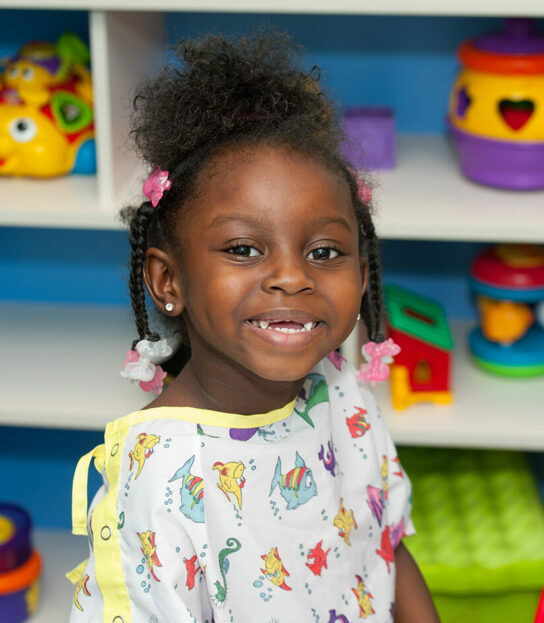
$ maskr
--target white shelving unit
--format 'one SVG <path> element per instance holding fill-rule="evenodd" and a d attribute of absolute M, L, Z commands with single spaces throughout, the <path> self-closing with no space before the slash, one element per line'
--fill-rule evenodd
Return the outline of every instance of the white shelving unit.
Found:
<path fill-rule="evenodd" d="M 5 360 L 12 363 L 2 379 L 2 386 L 7 388 L 0 403 L 0 424 L 27 426 L 44 426 L 74 429 L 103 430 L 107 422 L 139 408 L 149 401 L 149 396 L 123 379 L 119 373 L 133 337 L 128 309 L 112 307 L 48 306 L 4 304 L 0 306 L 0 325 L 11 328 L 2 343 Z M 544 449 L 544 419 L 542 415 L 542 398 L 544 394 L 544 378 L 515 381 L 489 375 L 473 365 L 465 345 L 469 325 L 455 324 L 454 386 L 455 402 L 452 406 L 416 405 L 403 412 L 394 412 L 387 387 L 377 387 L 377 397 L 394 439 L 399 444 L 470 447 L 487 447 L 532 450 Z M 31 334 L 32 356 L 19 346 L 27 343 Z M 33 378 L 33 392 L 25 391 L 29 373 Z M 29 371 L 29 358 L 33 368 Z"/>
<path fill-rule="evenodd" d="M 267 3 L 251 0 L 0 0 L 0 16 L 3 9 L 56 9 L 88 11 L 95 101 L 98 171 L 95 177 L 73 176 L 51 180 L 0 179 L 0 226 L 106 229 L 120 228 L 115 212 L 128 201 L 140 200 L 141 181 L 145 174 L 127 148 L 128 110 L 134 83 L 156 69 L 165 39 L 165 13 L 172 11 L 272 13 L 467 16 L 544 16 L 544 0 L 380 0 L 273 0 Z M 125 353 L 134 337 L 128 310 L 111 307 L 47 306 L 0 303 L 0 346 L 4 363 L 1 382 L 0 425 L 102 430 L 107 421 L 140 407 L 150 398 L 119 376 Z M 408 135 L 398 137 L 398 165 L 395 171 L 376 173 L 377 230 L 383 238 L 428 240 L 544 242 L 544 192 L 506 192 L 478 186 L 460 175 L 454 153 L 445 137 Z M 446 407 L 419 404 L 399 413 L 392 409 L 387 386 L 377 388 L 377 396 L 395 441 L 402 444 L 544 450 L 543 379 L 515 381 L 488 375 L 473 365 L 465 347 L 467 325 L 455 325 L 454 404 Z M 57 623 L 68 619 L 73 590 L 63 574 L 87 556 L 86 539 L 52 531 L 37 531 L 35 541 L 45 560 L 42 603 L 30 623 Z M 32 392 L 27 382 L 32 376 Z"/>
<path fill-rule="evenodd" d="M 38 606 L 34 615 L 28 619 L 28 623 L 66 623 L 69 617 L 74 591 L 72 584 L 66 579 L 65 574 L 72 569 L 89 555 L 87 540 L 82 537 L 73 536 L 62 531 L 48 530 L 37 530 L 33 536 L 34 547 L 39 551 L 42 558 L 42 576 Z"/>
<path fill-rule="evenodd" d="M 544 7 L 540 0 L 520 0 L 514 3 L 509 0 L 412 0 L 408 3 L 404 0 L 381 0 L 378 4 L 373 0 L 273 0 L 267 3 L 251 0 L 159 0 L 155 2 L 147 0 L 0 0 L 0 8 L 39 8 L 114 11 L 136 10 L 141 11 L 189 11 L 273 13 L 344 14 L 443 15 L 482 16 L 517 16 L 521 15 L 544 16 Z"/>
<path fill-rule="evenodd" d="M 370 0 L 288 0 L 278 0 L 264 5 L 253 0 L 156 0 L 17 0 L 0 0 L 0 9 L 64 9 L 88 11 L 95 100 L 98 171 L 96 177 L 76 176 L 47 180 L 0 179 L 0 225 L 11 226 L 116 229 L 122 227 L 116 218 L 117 209 L 128 201 L 140 199 L 143 171 L 127 145 L 128 117 L 133 87 L 141 78 L 155 71 L 162 57 L 168 11 L 202 11 L 428 15 L 544 15 L 543 0 L 521 0 L 514 5 L 507 0 L 444 0 L 431 3 L 424 1 L 385 0 L 378 5 Z M 117 376 L 123 357 L 133 337 L 128 311 L 116 309 L 59 307 L 13 306 L 0 306 L 0 339 L 13 364 L 0 383 L 5 399 L 0 409 L 1 424 L 102 429 L 105 422 L 144 403 L 147 397 Z M 397 148 L 398 165 L 394 170 L 374 173 L 378 233 L 382 238 L 463 241 L 510 241 L 538 243 L 544 241 L 544 192 L 509 192 L 476 185 L 460 175 L 453 148 L 446 137 L 429 135 L 400 135 Z M 541 381 L 507 381 L 487 376 L 472 366 L 458 338 L 455 406 L 450 408 L 414 407 L 404 414 L 395 414 L 383 394 L 384 407 L 395 439 L 400 442 L 544 449 L 544 436 L 538 415 L 538 395 L 544 387 Z M 40 369 L 39 401 L 23 389 L 30 360 Z M 524 425 L 508 430 L 512 411 L 523 419 Z"/>
<path fill-rule="evenodd" d="M 128 203 L 141 200 L 141 183 L 145 176 L 142 166 L 132 154 L 128 142 L 128 118 L 134 85 L 142 78 L 156 71 L 162 58 L 165 36 L 165 11 L 229 11 L 305 13 L 435 15 L 544 15 L 544 4 L 539 0 L 523 0 L 515 4 L 505 1 L 456 2 L 445 0 L 430 3 L 423 1 L 406 3 L 401 0 L 389 0 L 378 4 L 364 0 L 322 1 L 317 3 L 306 0 L 278 0 L 264 5 L 253 0 L 203 0 L 198 2 L 163 0 L 156 3 L 142 0 L 118 0 L 103 2 L 68 0 L 46 1 L 30 0 L 15 2 L 0 0 L 0 8 L 76 9 L 89 11 L 89 22 L 95 103 L 97 158 L 97 176 L 70 176 L 59 179 L 31 180 L 0 178 L 0 226 L 106 229 L 119 229 L 121 225 L 116 217 L 118 209 Z M 377 226 L 379 235 L 383 238 L 537 242 L 544 238 L 544 191 L 526 192 L 507 192 L 480 186 L 467 180 L 460 174 L 455 153 L 444 136 L 401 135 L 398 140 L 398 166 L 391 172 L 376 173 L 375 177 L 380 186 L 375 194 L 379 211 Z"/>
<path fill-rule="evenodd" d="M 397 165 L 394 170 L 371 173 L 377 187 L 374 192 L 377 208 L 376 227 L 380 238 L 398 239 L 535 242 L 544 240 L 544 191 L 524 192 L 507 191 L 481 186 L 464 178 L 459 172 L 452 146 L 447 137 L 432 135 L 399 135 L 397 142 Z M 108 229 L 120 229 L 123 225 L 115 218 L 115 211 L 107 208 L 108 203 L 100 202 L 96 181 L 83 175 L 45 181 L 12 179 L 0 179 L 0 225 Z M 118 161 L 116 170 L 120 179 L 110 204 L 120 209 L 128 199 L 141 200 L 141 180 L 144 176 L 138 165 L 127 158 Z M 122 147 L 112 147 L 112 153 L 121 152 Z M 124 174 L 120 170 L 120 162 L 124 163 Z M 117 142 L 120 146 L 122 142 L 118 136 Z"/>

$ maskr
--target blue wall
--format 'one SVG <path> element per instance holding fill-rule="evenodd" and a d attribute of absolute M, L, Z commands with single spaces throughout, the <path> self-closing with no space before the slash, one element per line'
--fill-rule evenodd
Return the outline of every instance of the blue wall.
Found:
<path fill-rule="evenodd" d="M 187 14 L 174 13 L 169 16 L 168 40 L 172 43 L 183 37 L 218 31 L 236 34 L 248 33 L 252 27 L 265 21 L 288 31 L 305 49 L 304 59 L 309 67 L 317 63 L 324 71 L 325 86 L 342 106 L 352 106 L 364 104 L 389 105 L 394 107 L 398 131 L 434 133 L 443 131 L 449 91 L 453 83 L 458 66 L 455 51 L 460 42 L 479 33 L 500 29 L 500 19 L 424 17 L 372 16 L 259 15 L 237 14 Z"/>
<path fill-rule="evenodd" d="M 464 37 L 496 27 L 497 20 L 487 19 L 339 16 L 296 16 L 268 16 L 271 21 L 288 30 L 306 47 L 306 62 L 320 64 L 325 70 L 327 87 L 343 105 L 386 104 L 394 106 L 399 131 L 441 132 L 449 89 L 456 71 L 455 48 Z M 126 233 L 0 227 L 0 296 L 3 300 L 104 304 L 127 304 L 126 269 L 128 246 Z M 68 528 L 70 519 L 71 478 L 77 459 L 101 441 L 101 434 L 93 432 L 0 427 L 3 442 L 0 457 L 0 499 L 23 504 L 28 508 L 38 526 Z M 442 300 L 451 316 L 466 317 L 474 314 L 465 280 L 469 263 L 481 244 L 385 241 L 383 249 L 386 279 L 407 285 Z M 55 39 L 67 28 L 87 39 L 87 14 L 83 12 L 2 10 L 0 28 L 0 57 L 14 53 L 20 44 L 35 39 Z M 239 32 L 262 20 L 263 16 L 239 15 L 171 14 L 168 21 L 170 43 L 187 34 L 197 34 L 210 30 Z M 98 478 L 92 477 L 91 488 L 96 487 Z"/>

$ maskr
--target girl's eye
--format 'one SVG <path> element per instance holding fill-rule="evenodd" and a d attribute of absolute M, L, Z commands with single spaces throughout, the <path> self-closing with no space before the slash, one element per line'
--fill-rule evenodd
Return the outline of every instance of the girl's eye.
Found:
<path fill-rule="evenodd" d="M 256 248 L 249 245 L 235 245 L 237 246 L 231 247 L 226 251 L 232 254 L 237 256 L 248 257 L 256 257 L 260 255 L 259 251 Z"/>
<path fill-rule="evenodd" d="M 335 249 L 328 247 L 323 247 L 312 250 L 308 255 L 308 258 L 314 260 L 328 260 L 333 259 L 339 256 L 339 252 Z"/>

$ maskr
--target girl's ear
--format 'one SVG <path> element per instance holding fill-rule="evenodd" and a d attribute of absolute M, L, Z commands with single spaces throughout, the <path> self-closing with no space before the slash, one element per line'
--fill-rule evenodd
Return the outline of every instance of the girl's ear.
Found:
<path fill-rule="evenodd" d="M 367 288 L 368 282 L 368 262 L 367 258 L 360 258 L 360 264 L 362 283 L 362 288 L 361 297 L 363 296 Z"/>
<path fill-rule="evenodd" d="M 155 247 L 151 247 L 146 250 L 143 272 L 143 279 L 146 287 L 155 305 L 165 314 L 169 316 L 177 316 L 181 314 L 184 308 L 184 301 L 182 293 L 181 280 L 171 255 L 163 250 Z"/>

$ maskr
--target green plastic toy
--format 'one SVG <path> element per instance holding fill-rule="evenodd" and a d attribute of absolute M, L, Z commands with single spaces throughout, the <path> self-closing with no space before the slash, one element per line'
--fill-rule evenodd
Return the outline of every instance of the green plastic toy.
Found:
<path fill-rule="evenodd" d="M 418 533 L 404 541 L 417 562 L 427 582 L 443 623 L 531 623 L 535 615 L 544 578 L 544 513 L 535 480 L 523 454 L 515 452 L 401 448 L 398 455 L 413 484 L 413 520 Z"/>

